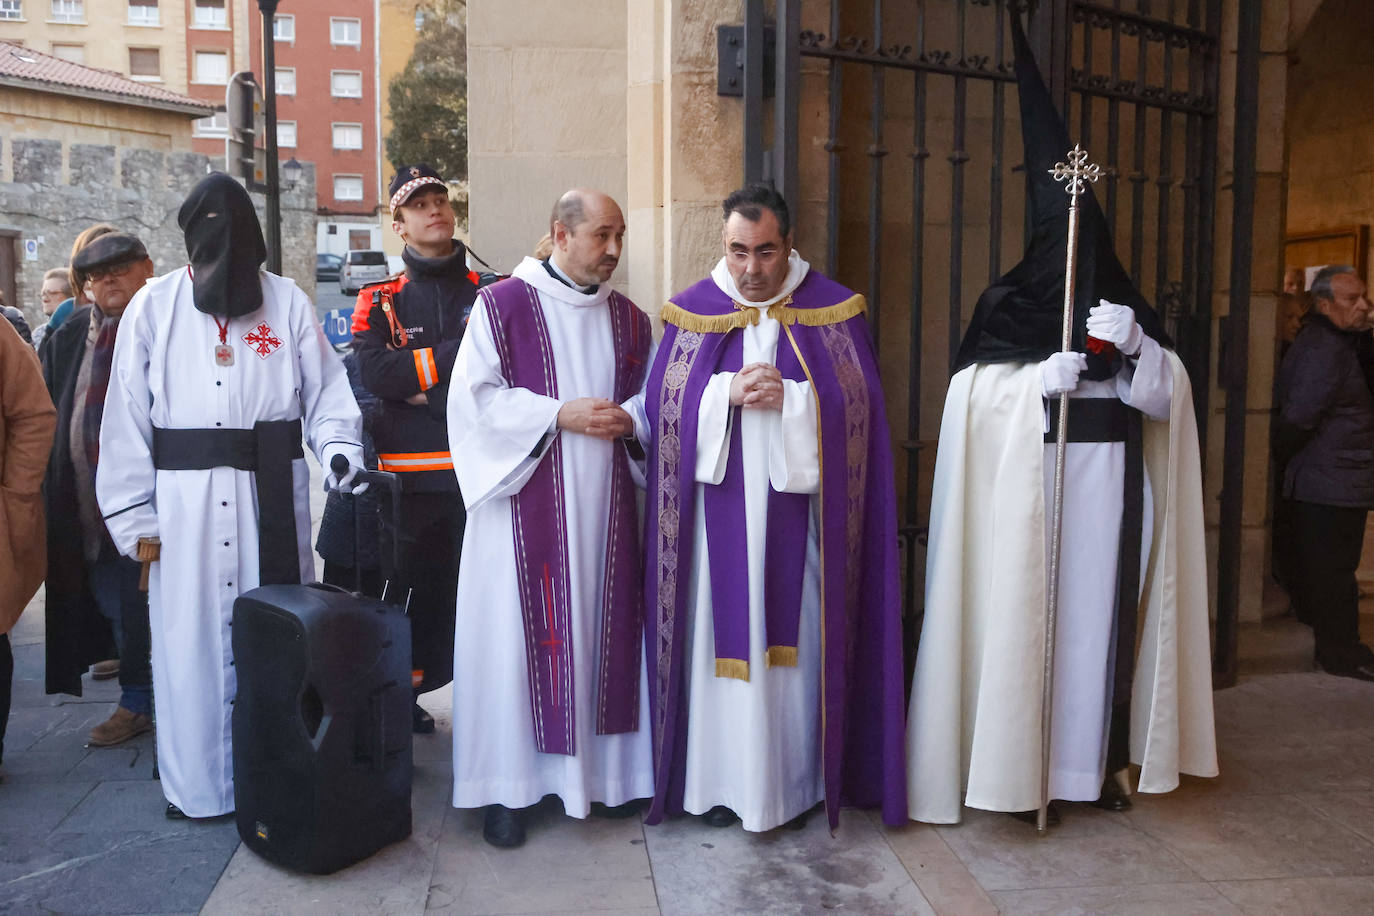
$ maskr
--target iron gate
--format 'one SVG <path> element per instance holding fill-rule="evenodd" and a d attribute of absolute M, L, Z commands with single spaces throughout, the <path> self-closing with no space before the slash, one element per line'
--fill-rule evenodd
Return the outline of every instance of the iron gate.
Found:
<path fill-rule="evenodd" d="M 744 111 L 745 179 L 771 181 L 786 196 L 797 226 L 822 216 L 801 206 L 800 161 L 823 149 L 827 188 L 823 211 L 826 273 L 866 294 L 890 396 L 906 381 L 906 410 L 889 416 L 894 430 L 904 429 L 906 480 L 901 531 L 908 551 L 907 608 L 915 614 L 915 540 L 923 537 L 919 492 L 922 433 L 922 376 L 940 368 L 922 362 L 952 360 L 979 289 L 1020 259 L 1025 222 L 1015 217 L 1024 200 L 1019 131 L 1006 123 L 1016 107 L 1007 7 L 1024 14 L 1038 61 L 1072 134 L 1105 170 L 1097 192 L 1114 232 L 1120 258 L 1143 293 L 1159 310 L 1192 377 L 1200 434 L 1206 436 L 1216 185 L 1218 73 L 1222 0 L 828 0 L 774 0 L 775 28 L 765 22 L 764 0 L 745 0 L 745 25 L 737 32 Z M 803 65 L 824 85 L 825 136 L 807 136 L 798 123 L 805 89 Z M 888 235 L 895 224 L 909 234 L 909 247 L 896 258 Z M 948 277 L 944 301 L 930 294 L 928 278 L 935 269 Z M 944 346 L 925 339 L 928 326 L 945 324 Z M 894 295 L 892 274 L 908 277 L 904 296 Z M 765 149 L 765 129 L 771 126 L 772 146 Z M 970 143 L 971 124 L 979 131 L 978 143 Z"/>

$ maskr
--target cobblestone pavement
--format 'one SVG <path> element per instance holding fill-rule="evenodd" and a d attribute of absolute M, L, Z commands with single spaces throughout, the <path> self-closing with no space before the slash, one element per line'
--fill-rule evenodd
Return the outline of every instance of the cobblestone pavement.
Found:
<path fill-rule="evenodd" d="M 549 799 L 530 815 L 528 845 L 508 852 L 490 848 L 480 839 L 480 815 L 449 807 L 451 731 L 447 690 L 423 699 L 439 721 L 437 734 L 415 737 L 414 833 L 411 837 L 334 876 L 301 876 L 271 866 L 240 845 L 233 823 L 168 822 L 154 770 L 151 734 L 113 749 L 85 749 L 86 731 L 113 712 L 118 689 L 114 682 L 89 683 L 82 699 L 42 694 L 42 593 L 15 629 L 16 682 L 0 796 L 0 911 L 8 913 L 548 913 L 677 914 L 849 912 L 866 913 L 1368 914 L 1374 911 L 1374 685 L 1310 672 L 1259 676 L 1216 694 L 1222 776 L 1215 780 L 1189 779 L 1171 796 L 1138 797 L 1131 812 L 1117 815 L 1078 805 L 1066 806 L 1063 823 L 1044 839 L 1007 816 L 969 811 L 962 826 L 884 828 L 866 813 L 845 812 L 833 837 L 818 816 L 803 831 L 745 834 L 737 827 L 714 830 L 689 817 L 651 828 L 632 820 L 571 820 Z"/>

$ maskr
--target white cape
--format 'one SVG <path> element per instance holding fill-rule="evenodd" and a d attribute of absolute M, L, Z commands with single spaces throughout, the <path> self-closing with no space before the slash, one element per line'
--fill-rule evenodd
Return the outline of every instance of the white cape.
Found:
<path fill-rule="evenodd" d="M 586 817 L 593 800 L 613 806 L 653 794 L 646 676 L 641 664 L 638 731 L 622 734 L 595 734 L 595 701 L 613 450 L 624 445 L 556 430 L 555 422 L 561 402 L 582 396 L 613 397 L 615 367 L 607 285 L 587 296 L 552 279 L 539 262 L 527 257 L 513 275 L 536 288 L 554 352 L 558 400 L 506 384 L 483 298 L 475 305 L 454 366 L 447 409 L 448 428 L 455 469 L 468 512 L 457 592 L 453 692 L 453 805 L 462 809 L 497 803 L 516 808 L 531 805 L 547 794 L 559 795 L 569 816 Z M 575 756 L 538 752 L 534 739 L 524 633 L 514 553 L 511 498 L 526 484 L 543 454 L 555 437 L 561 437 L 568 537 L 575 698 Z"/>
<path fill-rule="evenodd" d="M 293 461 L 294 506 L 258 507 L 254 473 L 226 467 L 203 470 L 155 471 L 151 452 L 152 428 L 251 428 L 256 421 L 303 419 L 305 443 L 326 468 L 331 455 L 342 452 L 354 466 L 362 466 L 361 417 L 341 363 L 323 336 L 312 303 L 291 280 L 262 273 L 263 307 L 249 315 L 230 320 L 226 339 L 236 355 L 233 366 L 217 366 L 213 353 L 219 334 L 213 318 L 194 309 L 189 273 L 183 268 L 149 282 L 132 300 L 121 322 L 102 424 L 97 493 L 111 536 L 122 554 L 134 557 L 139 537 L 161 536 L 161 560 L 152 567 L 149 603 L 159 767 L 164 795 L 190 817 L 208 817 L 233 811 L 230 716 L 237 685 L 229 629 L 235 597 L 258 584 L 258 512 L 294 512 L 302 583 L 314 580 L 307 465 L 303 458 Z M 279 343 L 261 357 L 243 338 L 264 323 Z"/>
<path fill-rule="evenodd" d="M 932 823 L 958 823 L 963 804 L 1000 811 L 1030 810 L 1039 804 L 1041 776 L 1040 736 L 1046 579 L 1043 412 L 1038 366 L 1032 363 L 970 365 L 952 378 L 943 416 L 932 495 L 924 625 L 913 686 L 908 728 L 908 791 L 911 818 Z M 1149 555 L 1142 569 L 1143 583 L 1131 720 L 1130 759 L 1141 766 L 1138 791 L 1159 793 L 1177 788 L 1180 772 L 1203 776 L 1217 775 L 1210 673 L 1206 561 L 1199 454 L 1188 376 L 1176 355 L 1167 353 L 1174 380 L 1168 423 L 1144 423 L 1144 457 L 1153 505 Z"/>

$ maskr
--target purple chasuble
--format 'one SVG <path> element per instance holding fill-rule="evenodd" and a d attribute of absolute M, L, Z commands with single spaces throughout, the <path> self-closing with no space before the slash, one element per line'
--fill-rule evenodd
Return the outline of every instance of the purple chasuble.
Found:
<path fill-rule="evenodd" d="M 817 500 L 820 533 L 821 667 L 821 725 L 826 809 L 833 830 L 840 806 L 882 807 L 885 823 L 907 822 L 903 658 L 895 505 L 889 437 L 875 356 L 860 296 L 812 270 L 789 299 L 768 310 L 783 326 L 775 362 L 785 377 L 810 380 L 819 411 L 821 478 L 818 496 L 768 493 L 765 602 L 770 648 L 791 617 L 791 646 L 795 646 L 811 500 Z M 739 308 L 709 277 L 675 297 L 664 311 L 665 331 L 646 385 L 646 408 L 653 439 L 648 455 L 645 549 L 647 628 L 656 792 L 646 824 L 683 810 L 689 694 L 686 647 L 690 626 L 686 601 L 693 554 L 697 417 L 703 389 L 714 373 L 739 367 L 740 337 L 752 310 Z M 734 581 L 748 562 L 732 562 L 724 582 L 718 568 L 712 502 L 733 501 L 743 531 L 742 479 L 736 423 L 725 478 L 718 488 L 703 485 L 718 670 L 724 657 L 748 658 L 746 581 Z M 739 619 L 729 621 L 722 636 L 719 595 L 735 588 L 741 593 L 730 604 Z M 771 577 L 774 566 L 786 567 L 796 575 Z M 722 649 L 737 653 L 742 627 L 744 655 L 724 655 Z"/>
<path fill-rule="evenodd" d="M 513 537 L 524 629 L 535 741 L 540 752 L 575 755 L 575 707 L 569 562 L 561 437 L 556 436 L 528 481 L 512 499 Z M 601 602 L 596 734 L 614 734 L 635 731 L 638 723 L 640 640 L 643 624 L 642 561 L 638 536 L 635 490 L 625 446 L 617 442 L 613 452 L 604 585 Z M 556 367 L 549 332 L 537 291 L 519 279 L 508 279 L 481 290 L 506 383 L 557 399 Z M 613 400 L 623 402 L 638 392 L 645 374 L 652 330 L 647 317 L 625 297 L 613 291 L 607 301 L 616 360 Z"/>

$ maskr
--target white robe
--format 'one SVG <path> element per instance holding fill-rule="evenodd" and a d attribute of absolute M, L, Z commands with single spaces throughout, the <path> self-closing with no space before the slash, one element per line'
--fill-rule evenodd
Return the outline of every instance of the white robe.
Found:
<path fill-rule="evenodd" d="M 814 498 L 808 530 L 796 667 L 766 667 L 764 569 L 768 490 L 817 495 L 820 473 L 816 402 L 809 382 L 785 380 L 782 410 L 739 409 L 749 580 L 749 681 L 716 676 L 708 540 L 705 521 L 703 484 L 718 484 L 724 477 L 731 442 L 729 392 L 734 372 L 715 373 L 702 396 L 698 418 L 693 563 L 686 603 L 688 611 L 688 711 L 684 809 L 700 815 L 719 804 L 739 814 L 744 830 L 771 830 L 824 800 L 819 709 L 821 672 L 818 515 Z M 744 327 L 742 364 L 776 362 L 782 326 L 768 315 L 768 306 L 782 300 L 803 281 L 810 267 L 793 252 L 787 281 L 780 293 L 761 306 L 760 323 Z M 711 277 L 736 302 L 745 302 L 721 261 Z"/>
<path fill-rule="evenodd" d="M 215 318 L 194 309 L 189 271 L 182 268 L 149 282 L 132 300 L 121 322 L 102 424 L 96 494 L 113 540 L 122 554 L 135 557 L 139 537 L 161 537 L 161 559 L 151 570 L 149 603 L 159 767 L 164 795 L 190 817 L 216 816 L 234 810 L 230 716 L 237 685 L 229 630 L 234 598 L 258 585 L 258 508 L 254 473 L 226 467 L 203 470 L 156 471 L 151 454 L 152 428 L 251 428 L 255 422 L 303 418 L 305 444 L 327 468 L 329 456 L 342 452 L 354 466 L 362 466 L 361 418 L 342 365 L 323 336 L 312 303 L 291 280 L 262 273 L 264 306 L 249 315 L 230 320 L 226 339 L 236 355 L 233 366 L 217 366 L 213 352 L 220 339 Z M 303 458 L 293 461 L 294 507 L 260 507 L 265 511 L 294 511 L 302 583 L 314 580 L 307 465 Z M 281 344 L 261 358 L 242 337 L 265 322 Z"/>
<path fill-rule="evenodd" d="M 934 823 L 958 823 L 961 805 L 1000 811 L 1030 810 L 1038 805 L 1040 790 L 1040 725 L 1046 569 L 1047 478 L 1052 475 L 1053 449 L 1041 443 L 1046 421 L 1038 368 L 1034 363 L 970 365 L 952 378 L 943 417 L 933 490 L 924 623 L 908 722 L 908 791 L 911 818 Z M 1165 792 L 1176 788 L 1180 771 L 1208 777 L 1217 774 L 1209 659 L 1207 588 L 1197 439 L 1188 377 L 1176 355 L 1147 342 L 1134 376 L 1084 385 L 1081 394 L 1117 395 L 1159 418 L 1168 397 L 1167 422 L 1144 422 L 1147 501 L 1137 659 L 1132 695 L 1131 760 L 1140 765 L 1139 792 Z M 1111 615 L 1114 588 L 1122 480 L 1120 444 L 1075 444 L 1069 450 L 1053 709 L 1051 796 L 1095 798 L 1102 778 Z"/>
<path fill-rule="evenodd" d="M 624 445 L 555 429 L 561 402 L 582 397 L 614 397 L 615 359 L 606 285 L 593 295 L 580 294 L 550 277 L 538 261 L 527 258 L 513 274 L 536 288 L 552 342 L 559 399 L 510 386 L 504 378 L 483 299 L 476 303 L 453 369 L 447 416 L 454 466 L 468 511 L 457 591 L 453 691 L 453 806 L 464 809 L 498 803 L 514 809 L 534 804 L 547 794 L 559 795 L 569 816 L 586 817 L 594 800 L 612 806 L 653 795 L 646 673 L 641 660 L 638 730 L 624 734 L 596 735 L 595 710 L 607 526 L 609 517 L 613 450 Z M 567 515 L 575 704 L 575 755 L 538 752 L 534 739 L 524 635 L 513 544 L 511 498 L 521 490 L 539 463 L 531 454 L 546 433 L 545 450 L 560 436 Z"/>

